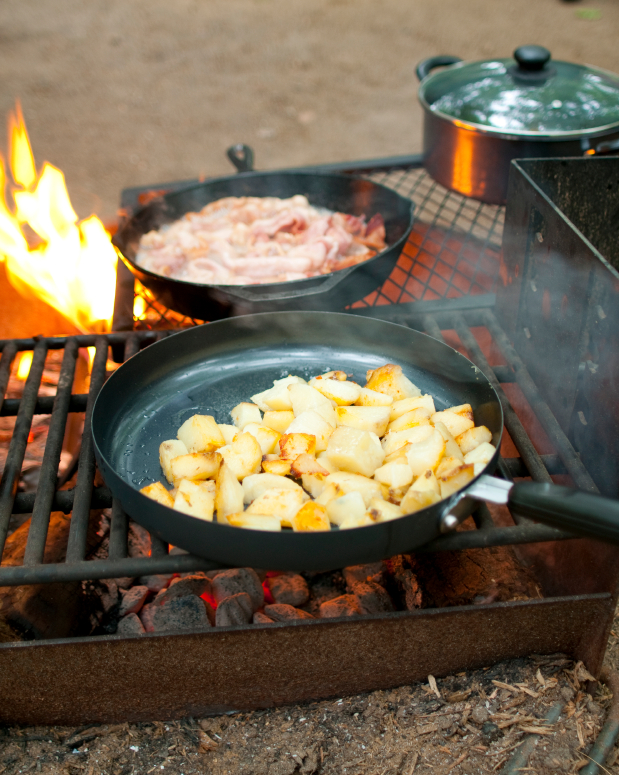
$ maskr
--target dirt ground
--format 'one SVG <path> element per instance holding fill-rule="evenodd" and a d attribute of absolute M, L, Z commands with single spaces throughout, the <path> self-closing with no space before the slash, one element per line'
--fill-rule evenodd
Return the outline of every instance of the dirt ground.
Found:
<path fill-rule="evenodd" d="M 426 57 L 446 52 L 467 59 L 507 56 L 520 44 L 537 43 L 547 46 L 554 56 L 619 71 L 619 3 L 615 0 L 465 0 L 175 0 L 36 0 L 5 0 L 0 6 L 0 122 L 20 97 L 38 162 L 48 160 L 66 172 L 70 194 L 80 217 L 95 212 L 105 220 L 113 219 L 122 187 L 231 172 L 224 150 L 237 141 L 253 145 L 260 168 L 415 153 L 422 149 L 422 113 L 416 98 L 415 64 Z"/>

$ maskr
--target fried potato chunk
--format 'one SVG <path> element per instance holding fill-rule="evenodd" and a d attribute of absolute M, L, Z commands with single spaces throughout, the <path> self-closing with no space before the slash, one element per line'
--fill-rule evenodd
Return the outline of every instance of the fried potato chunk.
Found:
<path fill-rule="evenodd" d="M 370 431 L 374 433 L 378 436 L 382 436 L 386 431 L 389 420 L 390 408 L 388 407 L 348 406 L 336 407 L 338 427 L 342 425 L 364 431 Z"/>
<path fill-rule="evenodd" d="M 246 511 L 233 514 L 227 516 L 227 520 L 228 524 L 237 527 L 276 532 L 281 532 L 281 522 L 279 518 L 267 515 L 249 513 Z"/>
<path fill-rule="evenodd" d="M 281 434 L 261 424 L 252 422 L 245 425 L 243 432 L 251 434 L 258 442 L 261 449 L 262 455 L 272 454 L 274 451 L 281 437 Z"/>
<path fill-rule="evenodd" d="M 446 443 L 441 435 L 436 429 L 432 429 L 430 435 L 425 439 L 416 443 L 412 443 L 408 449 L 406 457 L 414 476 L 417 476 L 429 469 L 435 470 L 443 456 Z"/>
<path fill-rule="evenodd" d="M 458 444 L 463 454 L 466 455 L 484 442 L 491 443 L 492 439 L 492 434 L 486 426 L 476 426 L 468 430 L 457 436 L 455 440 Z"/>
<path fill-rule="evenodd" d="M 218 522 L 227 522 L 226 517 L 230 514 L 237 513 L 243 511 L 243 488 L 236 476 L 225 462 L 222 462 L 216 477 L 216 485 L 215 506 Z"/>
<path fill-rule="evenodd" d="M 251 423 L 261 424 L 262 416 L 259 407 L 252 403 L 246 402 L 242 402 L 231 410 L 230 414 L 233 420 L 234 425 L 242 432 L 246 426 Z"/>
<path fill-rule="evenodd" d="M 167 490 L 161 482 L 155 482 L 140 489 L 140 492 L 144 495 L 152 499 L 165 506 L 172 508 L 174 507 L 174 499 L 170 492 Z"/>
<path fill-rule="evenodd" d="M 404 445 L 409 444 L 415 444 L 424 441 L 432 435 L 434 430 L 429 424 L 418 426 L 400 431 L 388 431 L 383 438 L 381 443 L 386 456 L 388 456 Z"/>
<path fill-rule="evenodd" d="M 273 411 L 291 410 L 292 406 L 288 386 L 296 383 L 305 384 L 305 380 L 296 376 L 289 376 L 282 379 L 273 381 L 273 387 L 260 393 L 251 396 L 251 400 L 264 412 Z"/>
<path fill-rule="evenodd" d="M 398 518 L 404 515 L 405 512 L 400 508 L 402 507 L 378 497 L 374 497 L 370 502 L 367 513 L 375 522 L 383 522 Z"/>
<path fill-rule="evenodd" d="M 366 508 L 362 495 L 357 491 L 352 491 L 329 501 L 326 505 L 326 511 L 330 522 L 337 525 L 341 525 L 347 518 L 360 519 L 364 517 L 366 512 Z"/>
<path fill-rule="evenodd" d="M 454 438 L 460 435 L 474 426 L 474 421 L 465 414 L 459 414 L 450 409 L 435 413 L 430 419 L 431 423 L 442 422 L 450 432 Z"/>
<path fill-rule="evenodd" d="M 441 500 L 441 496 L 432 490 L 427 490 L 421 491 L 410 488 L 400 504 L 400 507 L 404 514 L 410 514 L 432 505 Z"/>
<path fill-rule="evenodd" d="M 394 400 L 392 396 L 365 387 L 362 388 L 359 396 L 355 403 L 358 406 L 389 406 L 393 404 Z"/>
<path fill-rule="evenodd" d="M 393 402 L 391 406 L 390 419 L 391 423 L 403 415 L 420 408 L 424 408 L 428 411 L 430 416 L 436 412 L 434 401 L 431 395 L 425 394 L 420 396 L 401 399 Z"/>
<path fill-rule="evenodd" d="M 296 417 L 309 410 L 312 410 L 318 414 L 333 427 L 336 427 L 337 423 L 334 407 L 330 400 L 317 390 L 309 385 L 296 383 L 288 386 L 288 390 L 290 397 L 293 411 Z"/>
<path fill-rule="evenodd" d="M 433 490 L 438 496 L 440 493 L 440 486 L 436 477 L 436 476 L 432 470 L 427 470 L 416 478 L 410 489 L 417 491 Z"/>
<path fill-rule="evenodd" d="M 313 456 L 306 453 L 303 453 L 296 458 L 292 464 L 291 469 L 292 475 L 299 479 L 304 474 L 319 473 L 325 476 L 328 476 L 330 472 L 323 467 Z"/>
<path fill-rule="evenodd" d="M 309 385 L 317 390 L 327 398 L 339 406 L 348 406 L 354 404 L 359 397 L 362 389 L 357 383 L 350 381 L 342 381 L 331 378 L 326 379 L 321 377 L 317 377 L 309 381 Z"/>
<path fill-rule="evenodd" d="M 385 454 L 377 437 L 369 432 L 360 430 L 346 426 L 339 426 L 331 435 L 327 448 L 327 456 L 339 469 L 368 476 L 372 476 L 375 470 L 382 465 Z"/>
<path fill-rule="evenodd" d="M 315 445 L 316 451 L 322 451 L 326 450 L 329 439 L 334 429 L 320 414 L 313 410 L 306 410 L 297 416 L 286 429 L 286 434 L 307 434 L 315 437 Z"/>
<path fill-rule="evenodd" d="M 451 470 L 442 476 L 438 477 L 442 499 L 446 498 L 466 486 L 475 476 L 474 468 L 474 464 L 464 464 L 457 468 Z"/>
<path fill-rule="evenodd" d="M 303 492 L 301 486 L 292 480 L 284 477 L 266 473 L 260 473 L 248 476 L 242 481 L 243 499 L 245 504 L 249 504 L 269 490 L 274 489 L 288 489 Z"/>
<path fill-rule="evenodd" d="M 429 424 L 430 412 L 426 407 L 419 407 L 406 413 L 389 423 L 388 430 L 394 432 L 400 431 L 415 427 L 420 425 Z"/>
<path fill-rule="evenodd" d="M 212 416 L 208 415 L 194 415 L 184 422 L 178 430 L 177 435 L 178 439 L 186 445 L 188 452 L 192 453 L 197 452 L 209 452 L 217 449 L 225 444 L 225 440 L 217 424 Z"/>
<path fill-rule="evenodd" d="M 161 443 L 159 447 L 159 461 L 164 474 L 169 483 L 173 483 L 174 478 L 171 469 L 171 461 L 176 457 L 188 454 L 187 446 L 181 440 L 168 440 Z"/>
<path fill-rule="evenodd" d="M 170 461 L 169 468 L 174 485 L 177 486 L 180 481 L 184 479 L 195 481 L 203 480 L 215 477 L 219 469 L 222 457 L 218 452 L 211 452 L 209 453 L 189 453 L 185 455 L 180 455 L 174 458 Z"/>
<path fill-rule="evenodd" d="M 316 449 L 316 439 L 314 435 L 302 433 L 294 433 L 284 434 L 279 441 L 280 453 L 280 457 L 284 460 L 294 461 L 300 455 L 304 453 L 310 454 L 314 454 Z"/>
<path fill-rule="evenodd" d="M 413 473 L 411 467 L 406 463 L 402 463 L 398 461 L 385 464 L 374 472 L 374 479 L 382 484 L 386 485 L 391 488 L 397 489 L 406 487 L 413 482 Z"/>
<path fill-rule="evenodd" d="M 281 526 L 292 527 L 292 519 L 299 510 L 303 504 L 310 497 L 299 486 L 295 489 L 283 488 L 273 488 L 264 492 L 251 503 L 247 508 L 246 513 L 251 514 L 258 514 L 280 518 Z"/>
<path fill-rule="evenodd" d="M 313 501 L 307 501 L 299 510 L 291 520 L 293 530 L 298 531 L 321 531 L 330 530 L 330 522 L 325 508 Z"/>
<path fill-rule="evenodd" d="M 401 366 L 393 364 L 387 364 L 377 369 L 368 371 L 366 376 L 367 382 L 365 387 L 372 390 L 389 395 L 395 400 L 399 400 L 410 397 L 420 396 L 421 392 L 403 373 Z"/>
<path fill-rule="evenodd" d="M 183 513 L 208 521 L 213 521 L 214 507 L 216 491 L 216 483 L 213 481 L 196 482 L 185 479 L 179 483 L 174 501 L 174 509 Z"/>
<path fill-rule="evenodd" d="M 464 456 L 464 463 L 479 463 L 488 464 L 496 451 L 496 448 L 491 444 L 487 442 L 483 442 Z"/>
<path fill-rule="evenodd" d="M 249 433 L 243 433 L 239 434 L 232 444 L 220 449 L 220 453 L 227 465 L 239 480 L 251 474 L 259 472 L 261 468 L 262 458 L 262 452 L 257 440 Z"/>
<path fill-rule="evenodd" d="M 276 475 L 283 477 L 290 475 L 291 469 L 292 461 L 288 460 L 283 460 L 276 456 L 266 456 L 262 461 L 262 471 L 265 473 Z"/>
<path fill-rule="evenodd" d="M 240 431 L 236 426 L 228 424 L 218 424 L 218 428 L 219 428 L 225 441 L 226 445 L 232 443 L 238 435 Z"/>
<path fill-rule="evenodd" d="M 262 424 L 282 434 L 283 434 L 295 418 L 292 410 L 285 410 L 283 411 L 269 411 L 265 412 L 262 420 Z"/>

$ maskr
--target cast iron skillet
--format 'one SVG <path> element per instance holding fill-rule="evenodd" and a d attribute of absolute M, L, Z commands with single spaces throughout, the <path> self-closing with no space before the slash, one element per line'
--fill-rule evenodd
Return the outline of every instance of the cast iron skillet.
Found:
<path fill-rule="evenodd" d="M 93 410 L 92 429 L 98 463 L 109 488 L 132 518 L 171 544 L 226 566 L 235 565 L 287 570 L 326 570 L 373 561 L 417 548 L 439 535 L 443 526 L 470 515 L 474 505 L 471 496 L 484 498 L 483 484 L 503 481 L 479 476 L 463 492 L 412 515 L 367 527 L 318 533 L 270 532 L 236 528 L 187 516 L 159 504 L 141 494 L 138 489 L 162 477 L 158 459 L 158 444 L 175 436 L 179 426 L 194 413 L 212 414 L 218 422 L 230 422 L 229 411 L 238 403 L 271 386 L 273 380 L 292 373 L 307 378 L 330 369 L 343 369 L 364 385 L 366 370 L 391 362 L 401 365 L 406 375 L 423 391 L 433 395 L 438 411 L 451 405 L 471 403 L 477 425 L 487 425 L 498 450 L 503 426 L 502 410 L 498 397 L 486 377 L 469 360 L 445 344 L 402 326 L 345 314 L 312 312 L 283 312 L 238 317 L 186 330 L 153 344 L 130 359 L 113 374 L 101 390 Z M 619 542 L 619 502 L 559 487 L 525 483 L 514 485 L 509 496 L 511 507 L 541 520 Z M 483 472 L 493 473 L 498 457 L 498 452 Z"/>
<path fill-rule="evenodd" d="M 132 273 L 167 307 L 199 320 L 215 320 L 234 315 L 268 311 L 301 309 L 318 310 L 340 309 L 360 299 L 380 286 L 394 267 L 412 228 L 413 218 L 413 203 L 392 190 L 368 180 L 347 175 L 300 172 L 245 172 L 234 176 L 211 180 L 176 192 L 165 194 L 137 212 L 123 224 L 113 239 L 123 261 Z M 140 238 L 144 233 L 176 220 L 188 212 L 197 211 L 209 203 L 228 196 L 273 196 L 286 198 L 296 194 L 305 194 L 312 205 L 368 218 L 380 212 L 385 222 L 387 248 L 366 262 L 319 277 L 281 283 L 243 286 L 201 284 L 167 278 L 144 269 L 134 262 Z"/>

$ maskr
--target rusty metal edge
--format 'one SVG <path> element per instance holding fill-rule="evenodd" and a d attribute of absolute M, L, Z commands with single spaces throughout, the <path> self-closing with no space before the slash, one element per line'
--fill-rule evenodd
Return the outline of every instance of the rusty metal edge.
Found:
<path fill-rule="evenodd" d="M 612 614 L 612 598 L 607 592 L 589 595 L 406 612 L 343 620 L 302 621 L 295 623 L 128 637 L 107 636 L 0 645 L 0 722 L 24 724 L 65 724 L 166 719 L 276 706 L 403 685 L 424 679 L 430 671 L 437 676 L 480 667 L 505 659 L 561 651 L 577 659 L 584 634 L 603 625 Z"/>

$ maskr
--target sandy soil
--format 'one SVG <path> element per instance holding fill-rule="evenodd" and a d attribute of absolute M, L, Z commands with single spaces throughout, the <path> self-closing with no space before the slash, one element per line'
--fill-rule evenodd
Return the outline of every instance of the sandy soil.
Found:
<path fill-rule="evenodd" d="M 105 0 L 5 0 L 0 6 L 0 116 L 5 116 L 16 98 L 21 98 L 37 161 L 48 160 L 66 172 L 71 197 L 81 217 L 94 211 L 106 220 L 114 216 L 122 187 L 231 172 L 224 151 L 239 140 L 253 145 L 261 168 L 412 153 L 421 150 L 422 113 L 416 98 L 415 65 L 425 57 L 445 52 L 468 59 L 509 55 L 517 45 L 535 42 L 549 47 L 555 57 L 590 63 L 619 72 L 619 4 L 614 0 L 584 0 L 580 3 L 549 0 L 313 0 Z M 597 9 L 596 19 L 582 19 L 582 11 Z"/>

